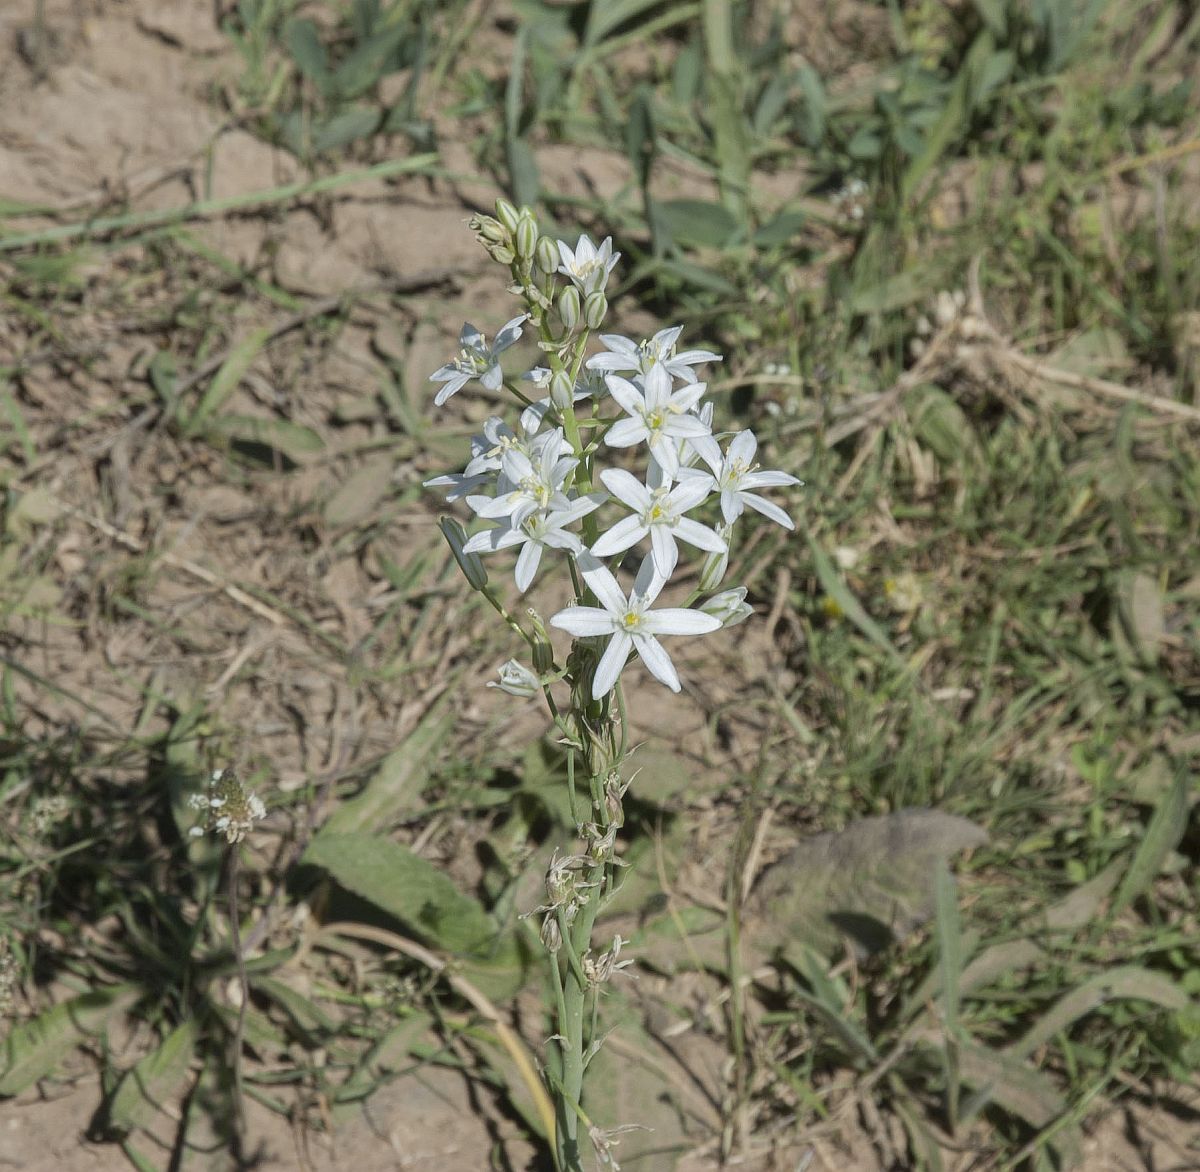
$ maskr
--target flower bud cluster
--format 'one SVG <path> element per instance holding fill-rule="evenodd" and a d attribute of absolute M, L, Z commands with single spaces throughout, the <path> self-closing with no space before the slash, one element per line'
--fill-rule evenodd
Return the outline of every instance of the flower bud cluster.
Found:
<path fill-rule="evenodd" d="M 585 597 L 550 617 L 550 625 L 570 633 L 588 652 L 569 661 L 567 674 L 577 683 L 579 669 L 589 673 L 591 697 L 600 701 L 614 688 L 632 652 L 668 688 L 680 690 L 678 675 L 659 637 L 706 634 L 742 621 L 751 613 L 744 587 L 717 592 L 727 572 L 735 528 L 747 507 L 791 530 L 789 515 L 758 490 L 799 484 L 791 473 L 759 469 L 756 438 L 748 429 L 724 438 L 713 431 L 713 408 L 696 368 L 721 359 L 709 349 L 678 349 L 682 326 L 672 326 L 641 342 L 616 334 L 598 333 L 599 350 L 589 344 L 608 314 L 607 284 L 620 257 L 608 237 L 598 245 L 584 234 L 573 246 L 542 233 L 531 210 L 498 200 L 494 216 L 476 215 L 470 224 L 491 256 L 511 269 L 511 291 L 523 301 L 524 312 L 504 324 L 490 342 L 472 324 L 463 324 L 458 355 L 433 374 L 438 407 L 473 380 L 493 393 L 505 385 L 526 405 L 514 427 L 493 415 L 473 442 L 465 470 L 428 481 L 467 505 L 484 526 L 470 535 L 456 520 L 443 520 L 442 528 L 463 574 L 477 591 L 488 587 L 483 557 L 509 549 L 516 555 L 515 582 L 522 593 L 532 587 L 546 551 L 571 558 Z M 655 607 L 656 600 L 680 565 L 681 544 L 704 556 L 694 597 L 715 595 L 698 607 Z M 532 672 L 510 660 L 496 686 L 517 696 L 529 696 L 555 674 L 544 628 L 528 641 L 544 651 Z M 528 329 L 534 333 L 543 362 L 512 379 L 501 370 L 501 357 Z M 631 549 L 643 549 L 641 564 L 628 590 L 615 577 Z M 616 459 L 638 451 L 643 463 L 633 472 Z"/>

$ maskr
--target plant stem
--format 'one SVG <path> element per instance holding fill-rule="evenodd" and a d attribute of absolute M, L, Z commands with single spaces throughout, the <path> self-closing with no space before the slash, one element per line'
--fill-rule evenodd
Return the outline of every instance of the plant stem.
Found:
<path fill-rule="evenodd" d="M 241 938 L 238 893 L 240 862 L 240 852 L 235 844 L 229 851 L 228 874 L 228 909 L 232 942 L 240 988 L 239 1007 L 232 1042 L 232 1064 L 234 1080 L 235 1117 L 239 1133 L 245 1131 L 244 1101 L 242 1073 L 242 1055 L 249 989 Z"/>

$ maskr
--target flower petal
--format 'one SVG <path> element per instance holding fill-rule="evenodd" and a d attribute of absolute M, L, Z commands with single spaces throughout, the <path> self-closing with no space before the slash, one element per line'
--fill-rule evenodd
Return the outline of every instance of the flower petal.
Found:
<path fill-rule="evenodd" d="M 619 420 L 610 427 L 604 436 L 604 441 L 608 446 L 619 447 L 631 447 L 649 438 L 649 433 L 641 418 L 632 418 L 628 417 Z"/>
<path fill-rule="evenodd" d="M 639 516 L 630 514 L 615 524 L 592 545 L 592 553 L 598 557 L 607 557 L 632 547 L 647 534 L 647 527 Z"/>
<path fill-rule="evenodd" d="M 552 616 L 550 620 L 550 625 L 567 632 L 576 637 L 588 637 L 605 635 L 614 632 L 614 618 L 608 611 L 593 607 L 574 606 L 566 608 Z"/>
<path fill-rule="evenodd" d="M 652 501 L 649 491 L 639 480 L 626 470 L 618 468 L 604 470 L 600 474 L 601 481 L 614 497 L 630 508 L 642 514 L 651 507 Z"/>
<path fill-rule="evenodd" d="M 633 639 L 627 632 L 619 630 L 614 633 L 597 666 L 593 678 L 592 695 L 594 699 L 599 699 L 608 693 L 615 685 L 627 661 Z"/>
<path fill-rule="evenodd" d="M 622 409 L 632 416 L 640 417 L 646 409 L 647 401 L 633 383 L 618 375 L 609 375 L 604 379 L 609 392 Z"/>
<path fill-rule="evenodd" d="M 752 463 L 757 449 L 757 440 L 753 432 L 749 429 L 745 429 L 734 437 L 727 450 L 727 461 L 731 464 L 737 460 L 748 466 Z"/>
<path fill-rule="evenodd" d="M 625 596 L 611 571 L 599 559 L 589 552 L 585 552 L 575 561 L 587 585 L 601 604 L 611 615 L 623 616 L 629 607 Z"/>
<path fill-rule="evenodd" d="M 789 530 L 794 530 L 794 523 L 786 512 L 777 505 L 753 493 L 741 493 L 741 499 L 748 506 Z"/>
<path fill-rule="evenodd" d="M 714 530 L 708 527 L 688 518 L 681 518 L 674 527 L 675 536 L 679 539 L 699 548 L 713 552 L 722 552 L 726 550 L 727 544 Z"/>
<path fill-rule="evenodd" d="M 657 524 L 650 527 L 652 557 L 656 572 L 665 579 L 670 577 L 678 562 L 678 548 L 670 526 L 663 524 Z"/>
<path fill-rule="evenodd" d="M 653 635 L 697 635 L 711 632 L 721 628 L 720 619 L 692 608 L 663 608 L 644 613 L 642 626 Z"/>
<path fill-rule="evenodd" d="M 524 545 L 517 559 L 515 570 L 515 578 L 518 589 L 523 593 L 528 590 L 536 574 L 542 555 L 542 545 L 535 541 L 530 540 Z"/>
<path fill-rule="evenodd" d="M 634 644 L 644 664 L 654 677 L 675 692 L 679 692 L 681 687 L 674 667 L 667 652 L 651 635 L 638 635 L 633 637 Z"/>

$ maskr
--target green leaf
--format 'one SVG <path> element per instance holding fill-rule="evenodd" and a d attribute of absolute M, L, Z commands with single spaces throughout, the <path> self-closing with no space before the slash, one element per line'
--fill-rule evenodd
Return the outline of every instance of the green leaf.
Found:
<path fill-rule="evenodd" d="M 844 1007 L 852 1001 L 840 981 L 835 983 L 826 970 L 824 960 L 811 949 L 802 946 L 791 958 L 810 986 L 811 994 L 799 989 L 793 990 L 793 994 L 805 1003 L 837 1038 L 852 1058 L 863 1063 L 875 1063 L 878 1059 L 878 1052 L 858 1025 L 846 1016 Z"/>
<path fill-rule="evenodd" d="M 388 59 L 405 38 L 412 35 L 412 29 L 404 23 L 398 23 L 377 32 L 369 39 L 362 42 L 341 61 L 334 72 L 332 82 L 340 96 L 347 99 L 357 98 L 368 91 L 380 81 L 388 64 Z"/>
<path fill-rule="evenodd" d="M 1163 796 L 1150 821 L 1115 897 L 1109 914 L 1115 916 L 1150 886 L 1161 870 L 1167 858 L 1180 842 L 1187 825 L 1189 774 L 1185 767 L 1180 766 L 1172 786 Z"/>
<path fill-rule="evenodd" d="M 425 717 L 403 744 L 387 756 L 359 794 L 341 803 L 321 828 L 317 837 L 348 834 L 369 830 L 380 831 L 390 826 L 399 813 L 414 806 L 428 777 L 428 764 L 439 747 L 445 740 L 453 722 L 442 706 Z"/>
<path fill-rule="evenodd" d="M 943 856 L 938 858 L 934 873 L 934 890 L 944 1022 L 947 1032 L 953 1035 L 958 1033 L 961 998 L 960 984 L 964 959 L 964 948 L 958 913 L 956 885 Z"/>
<path fill-rule="evenodd" d="M 724 248 L 744 237 L 741 225 L 725 207 L 718 203 L 695 199 L 679 199 L 655 202 L 660 224 L 678 244 L 689 246 Z"/>
<path fill-rule="evenodd" d="M 329 88 L 331 79 L 329 75 L 327 52 L 320 38 L 316 23 L 307 19 L 295 19 L 288 22 L 284 30 L 284 42 L 301 73 L 316 85 L 324 94 Z"/>
<path fill-rule="evenodd" d="M 804 227 L 807 218 L 803 212 L 782 210 L 770 220 L 755 231 L 753 238 L 753 246 L 761 249 L 784 246 Z"/>
<path fill-rule="evenodd" d="M 380 503 L 391 491 L 395 469 L 395 460 L 387 456 L 369 460 L 356 470 L 343 482 L 326 503 L 323 510 L 327 521 L 336 526 L 357 524 L 371 517 Z"/>
<path fill-rule="evenodd" d="M 989 30 L 998 38 L 1004 39 L 1007 29 L 1007 12 L 1005 0 L 973 0 L 973 4 Z"/>
<path fill-rule="evenodd" d="M 583 36 L 583 46 L 590 49 L 621 25 L 632 20 L 658 6 L 662 0 L 593 0 L 588 9 L 588 17 Z"/>
<path fill-rule="evenodd" d="M 124 1074 L 108 1107 L 108 1124 L 118 1131 L 124 1132 L 149 1125 L 166 1104 L 172 1104 L 190 1075 L 199 1030 L 194 1020 L 189 1019 L 170 1033 L 157 1048 Z"/>
<path fill-rule="evenodd" d="M 310 147 L 314 154 L 321 154 L 337 150 L 357 140 L 370 137 L 378 130 L 382 116 L 379 110 L 363 106 L 355 106 L 314 127 Z"/>
<path fill-rule="evenodd" d="M 205 436 L 212 442 L 238 442 L 249 445 L 258 445 L 281 453 L 297 463 L 305 457 L 323 450 L 325 445 L 320 435 L 312 429 L 286 420 L 236 414 L 224 414 L 212 420 L 204 429 Z"/>
<path fill-rule="evenodd" d="M 445 873 L 403 845 L 367 833 L 321 834 L 310 844 L 301 861 L 325 869 L 339 884 L 398 920 L 424 940 L 451 953 L 480 955 L 489 952 L 496 943 L 497 925 L 476 900 L 460 891 Z"/>
<path fill-rule="evenodd" d="M 0 1097 L 18 1094 L 53 1072 L 60 1062 L 86 1037 L 101 1032 L 108 1016 L 132 1002 L 135 992 L 131 986 L 121 985 L 84 994 L 57 1005 L 33 1019 L 14 1028 L 3 1044 L 4 1065 L 0 1072 Z"/>
<path fill-rule="evenodd" d="M 1135 966 L 1124 966 L 1095 976 L 1065 995 L 1020 1038 L 1006 1049 L 1005 1053 L 1015 1058 L 1024 1058 L 1089 1013 L 1114 999 L 1146 1001 L 1177 1012 L 1191 1005 L 1189 998 L 1176 984 L 1160 974 Z"/>
<path fill-rule="evenodd" d="M 251 364 L 270 336 L 270 327 L 262 327 L 252 332 L 234 347 L 213 378 L 201 400 L 186 422 L 185 431 L 188 436 L 198 436 L 204 429 L 209 419 L 234 393 Z"/>

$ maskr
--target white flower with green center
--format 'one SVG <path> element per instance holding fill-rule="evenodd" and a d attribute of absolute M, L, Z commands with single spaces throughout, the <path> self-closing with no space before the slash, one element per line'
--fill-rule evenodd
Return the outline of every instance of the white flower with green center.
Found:
<path fill-rule="evenodd" d="M 501 328 L 490 346 L 481 332 L 469 323 L 464 323 L 459 338 L 460 350 L 458 356 L 431 374 L 429 381 L 444 383 L 435 396 L 434 403 L 440 407 L 469 381 L 477 378 L 484 387 L 492 391 L 498 390 L 504 381 L 498 355 L 514 344 L 522 335 L 521 325 L 530 317 L 527 313 L 512 319 Z"/>
<path fill-rule="evenodd" d="M 612 238 L 607 236 L 598 248 L 587 235 L 581 235 L 573 250 L 564 242 L 557 242 L 561 262 L 557 271 L 568 277 L 584 296 L 598 290 L 603 290 L 611 272 L 622 254 L 612 252 Z"/>
<path fill-rule="evenodd" d="M 681 690 L 679 680 L 670 658 L 657 638 L 666 635 L 698 635 L 720 629 L 720 619 L 689 608 L 650 609 L 666 581 L 655 571 L 652 559 L 648 557 L 642 563 L 628 599 L 612 574 L 597 558 L 585 552 L 576 559 L 586 584 L 600 603 L 600 607 L 571 606 L 555 614 L 549 622 L 577 638 L 609 636 L 609 641 L 595 669 L 592 684 L 592 699 L 600 699 L 614 688 L 631 650 L 636 651 L 652 675 L 676 693 Z"/>
<path fill-rule="evenodd" d="M 731 524 L 739 518 L 746 505 L 789 530 L 795 529 L 792 520 L 782 508 L 758 495 L 753 490 L 766 487 L 785 487 L 802 483 L 798 478 L 781 471 L 760 471 L 754 461 L 758 443 L 752 431 L 748 429 L 737 434 L 730 443 L 723 460 L 715 461 L 705 452 L 700 452 L 712 469 L 716 487 L 720 492 L 721 509 L 726 523 Z M 683 476 L 689 479 L 707 477 L 705 473 L 692 469 L 683 469 Z"/>
<path fill-rule="evenodd" d="M 666 486 L 650 489 L 624 469 L 606 469 L 599 474 L 606 488 L 633 512 L 617 523 L 592 546 L 592 554 L 607 557 L 631 547 L 648 535 L 651 542 L 652 558 L 656 571 L 665 579 L 673 573 L 678 561 L 678 540 L 711 552 L 724 552 L 727 548 L 726 542 L 712 529 L 683 515 L 704 501 L 712 490 L 712 479 L 706 475 L 691 478 L 671 488 Z"/>
<path fill-rule="evenodd" d="M 519 525 L 486 530 L 469 539 L 464 547 L 465 553 L 483 553 L 521 546 L 515 569 L 516 584 L 522 593 L 528 590 L 534 579 L 545 547 L 578 553 L 583 549 L 580 539 L 566 528 L 598 508 L 608 497 L 603 493 L 592 493 L 570 501 L 567 507 L 531 514 Z"/>
<path fill-rule="evenodd" d="M 711 434 L 709 426 L 691 412 L 706 390 L 706 383 L 693 383 L 673 392 L 671 378 L 664 366 L 656 365 L 644 376 L 642 391 L 633 383 L 617 375 L 607 375 L 606 382 L 611 395 L 629 417 L 613 422 L 604 436 L 605 443 L 614 447 L 629 447 L 641 442 L 647 442 L 654 458 L 668 477 L 675 479 L 679 469 L 679 441 Z"/>
<path fill-rule="evenodd" d="M 574 456 L 560 456 L 563 435 L 561 429 L 539 438 L 543 441 L 529 454 L 515 447 L 506 450 L 501 459 L 501 469 L 495 497 L 467 496 L 467 504 L 481 517 L 492 519 L 509 518 L 511 527 L 517 528 L 535 512 L 570 508 L 570 502 L 562 491 L 565 480 L 579 462 Z"/>
<path fill-rule="evenodd" d="M 587 365 L 590 369 L 617 373 L 632 372 L 645 376 L 656 366 L 663 366 L 671 377 L 685 383 L 695 383 L 698 377 L 692 367 L 705 362 L 721 361 L 721 356 L 712 351 L 697 349 L 675 353 L 675 346 L 683 328 L 679 326 L 658 331 L 651 339 L 638 343 L 624 336 L 609 334 L 599 335 L 607 349 L 588 358 Z"/>

